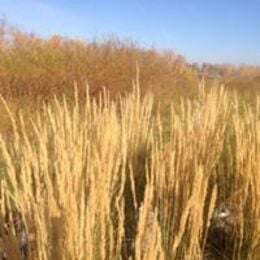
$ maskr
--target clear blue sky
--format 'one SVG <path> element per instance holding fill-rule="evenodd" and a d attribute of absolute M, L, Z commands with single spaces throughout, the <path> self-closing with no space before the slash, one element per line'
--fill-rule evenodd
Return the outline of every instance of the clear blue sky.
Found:
<path fill-rule="evenodd" d="M 243 63 L 260 65 L 260 0 L 157 0 L 118 0 L 112 1 L 106 0 L 0 0 L 0 14 L 5 14 L 9 22 L 29 32 L 35 32 L 41 35 L 60 34 L 67 36 L 89 39 L 114 34 L 122 38 L 130 37 L 138 42 L 142 46 L 154 46 L 159 49 L 172 49 L 186 57 L 189 61 L 227 62 L 238 64 Z"/>

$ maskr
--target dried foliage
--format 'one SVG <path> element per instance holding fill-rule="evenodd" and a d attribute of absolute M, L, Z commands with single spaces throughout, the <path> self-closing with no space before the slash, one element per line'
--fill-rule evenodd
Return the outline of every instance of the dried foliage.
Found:
<path fill-rule="evenodd" d="M 242 113 L 236 93 L 232 93 L 221 87 L 208 90 L 201 83 L 198 96 L 195 100 L 184 99 L 178 107 L 173 103 L 171 107 L 171 115 L 168 119 L 169 134 L 165 135 L 165 126 L 162 122 L 160 111 L 153 113 L 153 95 L 141 96 L 139 85 L 135 83 L 134 91 L 127 96 L 112 99 L 106 90 L 98 99 L 92 99 L 87 90 L 84 97 L 84 104 L 80 103 L 77 90 L 73 105 L 69 104 L 66 99 L 45 104 L 31 124 L 32 131 L 26 127 L 23 116 L 16 120 L 5 101 L 2 100 L 12 122 L 13 128 L 13 141 L 0 137 L 1 175 L 1 215 L 5 216 L 9 212 L 20 212 L 27 233 L 30 259 L 186 259 L 215 259 L 260 259 L 260 228 L 259 224 L 260 210 L 260 195 L 259 191 L 260 173 L 260 99 L 251 107 L 245 104 Z M 10 255 L 15 255 L 20 250 L 11 230 L 0 235 L 3 242 L 2 250 Z M 226 206 L 223 212 L 223 202 Z"/>
<path fill-rule="evenodd" d="M 161 93 L 170 88 L 177 85 L 184 84 L 188 85 L 196 79 L 196 74 L 188 65 L 184 58 L 171 51 L 159 52 L 154 49 L 144 49 L 140 47 L 131 40 L 120 40 L 112 36 L 106 39 L 89 42 L 78 40 L 68 39 L 58 36 L 53 36 L 49 39 L 45 39 L 16 30 L 12 32 L 8 40 L 3 41 L 0 47 L 0 93 L 6 97 L 19 97 L 24 96 L 34 98 L 36 97 L 44 99 L 52 96 L 53 92 L 57 93 L 68 93 L 73 94 L 73 82 L 77 81 L 79 86 L 83 86 L 87 83 L 91 86 L 89 94 L 94 95 L 105 85 L 112 95 L 119 92 L 123 92 L 131 90 L 132 82 L 136 74 L 136 67 L 139 66 L 141 73 L 141 83 L 143 89 L 153 89 Z"/>

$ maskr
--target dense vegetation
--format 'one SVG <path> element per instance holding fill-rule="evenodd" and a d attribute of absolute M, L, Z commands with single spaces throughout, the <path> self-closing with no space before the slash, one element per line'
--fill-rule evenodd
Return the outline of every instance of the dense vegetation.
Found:
<path fill-rule="evenodd" d="M 259 219 L 260 215 L 260 197 L 259 193 L 260 171 L 260 99 L 253 108 L 246 104 L 242 114 L 237 96 L 217 87 L 205 92 L 204 86 L 200 86 L 199 95 L 194 101 L 184 100 L 180 107 L 172 104 L 171 115 L 168 119 L 169 135 L 165 136 L 165 129 L 160 112 L 153 113 L 153 97 L 145 95 L 142 99 L 138 86 L 127 97 L 112 101 L 106 91 L 99 100 L 92 100 L 87 93 L 84 106 L 80 105 L 77 94 L 73 105 L 69 105 L 66 100 L 43 106 L 36 120 L 31 123 L 32 132 L 25 127 L 23 116 L 17 121 L 4 103 L 13 125 L 13 140 L 9 141 L 0 136 L 1 168 L 1 208 L 2 220 L 8 212 L 19 212 L 25 224 L 25 230 L 29 248 L 28 253 L 31 259 L 188 259 L 259 259 L 260 233 Z M 10 222 L 2 236 L 2 250 L 13 259 L 18 259 L 20 241 L 15 240 Z"/>
<path fill-rule="evenodd" d="M 0 258 L 6 255 L 11 259 L 20 259 L 21 252 L 30 259 L 188 259 L 248 259 L 258 260 L 260 256 L 260 194 L 258 189 L 260 181 L 260 69 L 256 67 L 206 64 L 202 65 L 190 64 L 182 57 L 170 51 L 160 52 L 154 49 L 145 49 L 130 41 L 123 41 L 113 38 L 101 41 L 88 42 L 63 38 L 59 36 L 44 39 L 12 29 L 0 41 L 0 170 Z M 21 228 L 16 227 L 19 219 Z"/>
<path fill-rule="evenodd" d="M 104 86 L 109 90 L 111 95 L 128 92 L 132 87 L 132 82 L 136 75 L 137 66 L 140 72 L 140 83 L 143 94 L 148 90 L 153 92 L 158 100 L 165 103 L 181 96 L 186 97 L 193 97 L 196 93 L 195 87 L 204 76 L 209 85 L 217 83 L 224 83 L 228 89 L 235 89 L 243 95 L 245 99 L 251 102 L 251 97 L 260 93 L 260 68 L 242 65 L 238 67 L 226 64 L 216 65 L 205 63 L 201 65 L 188 63 L 185 58 L 169 50 L 160 52 L 152 48 L 148 49 L 142 48 L 130 40 L 120 40 L 115 37 L 110 37 L 102 40 L 86 41 L 64 38 L 60 36 L 53 36 L 47 39 L 6 27 L 0 28 L 0 92 L 8 101 L 14 112 L 22 108 L 28 110 L 28 114 L 34 111 L 37 106 L 42 100 L 46 100 L 55 93 L 59 95 L 65 93 L 69 96 L 73 95 L 73 86 L 76 81 L 80 92 L 84 91 L 87 83 L 90 87 L 90 95 L 96 96 Z"/>

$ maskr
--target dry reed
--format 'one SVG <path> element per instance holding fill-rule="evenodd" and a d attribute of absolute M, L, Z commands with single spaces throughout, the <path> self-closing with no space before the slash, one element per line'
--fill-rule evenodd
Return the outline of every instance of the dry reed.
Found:
<path fill-rule="evenodd" d="M 133 92 L 126 97 L 112 101 L 106 91 L 97 99 L 91 99 L 87 90 L 83 107 L 75 90 L 74 105 L 68 104 L 65 97 L 62 102 L 56 99 L 50 104 L 45 104 L 31 123 L 32 130 L 27 129 L 22 114 L 19 119 L 14 117 L 7 104 L 2 100 L 10 116 L 13 127 L 13 138 L 11 142 L 0 136 L 1 166 L 1 215 L 5 216 L 7 212 L 17 211 L 21 214 L 27 231 L 30 259 L 197 259 L 204 259 L 210 244 L 224 257 L 231 259 L 260 259 L 260 226 L 258 220 L 260 216 L 260 194 L 259 190 L 260 176 L 260 105 L 259 98 L 254 107 L 245 106 L 241 114 L 237 96 L 221 87 L 206 91 L 204 86 L 200 84 L 199 97 L 195 100 L 183 100 L 178 108 L 172 103 L 171 116 L 167 119 L 170 130 L 169 136 L 165 137 L 160 113 L 153 113 L 153 99 L 151 95 L 145 95 L 142 99 L 137 80 Z M 241 209 L 234 225 L 231 248 L 214 244 L 211 230 L 215 208 L 229 199 Z M 0 232 L 4 250 L 8 255 L 19 250 L 17 241 L 9 239 L 14 232 Z"/>

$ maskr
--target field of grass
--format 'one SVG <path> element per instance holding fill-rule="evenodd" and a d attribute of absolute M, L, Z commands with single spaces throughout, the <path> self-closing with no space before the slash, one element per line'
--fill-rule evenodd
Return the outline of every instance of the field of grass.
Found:
<path fill-rule="evenodd" d="M 15 30 L 5 39 L 0 40 L 0 259 L 5 254 L 11 259 L 21 259 L 21 251 L 29 259 L 86 259 L 90 260 L 139 259 L 151 260 L 156 259 L 204 260 L 225 259 L 260 260 L 260 194 L 259 190 L 260 180 L 260 68 L 243 66 L 238 69 L 228 66 L 207 65 L 203 70 L 188 63 L 183 57 L 171 51 L 160 52 L 155 49 L 145 49 L 130 41 L 122 41 L 112 37 L 102 41 L 87 42 L 54 36 L 47 40 Z M 216 72 L 221 73 L 221 77 L 211 77 Z"/>
<path fill-rule="evenodd" d="M 106 90 L 98 99 L 91 98 L 88 89 L 80 100 L 76 89 L 74 101 L 55 99 L 38 110 L 37 115 L 26 128 L 23 116 L 16 118 L 10 111 L 6 102 L 1 100 L 13 127 L 12 140 L 0 135 L 1 175 L 1 247 L 11 259 L 19 259 L 19 243 L 15 237 L 13 225 L 3 227 L 3 219 L 7 212 L 19 211 L 24 222 L 29 248 L 28 254 L 30 259 L 185 259 L 260 259 L 260 195 L 259 191 L 260 173 L 260 100 L 256 100 L 253 105 L 239 104 L 237 94 L 220 87 L 205 88 L 201 83 L 196 98 L 182 100 L 178 107 L 172 102 L 167 123 L 163 122 L 162 115 L 154 106 L 154 99 L 152 94 L 141 95 L 139 84 L 135 82 L 133 92 L 124 97 L 111 98 Z M 225 216 L 216 213 L 224 202 L 228 205 L 229 214 Z"/>

